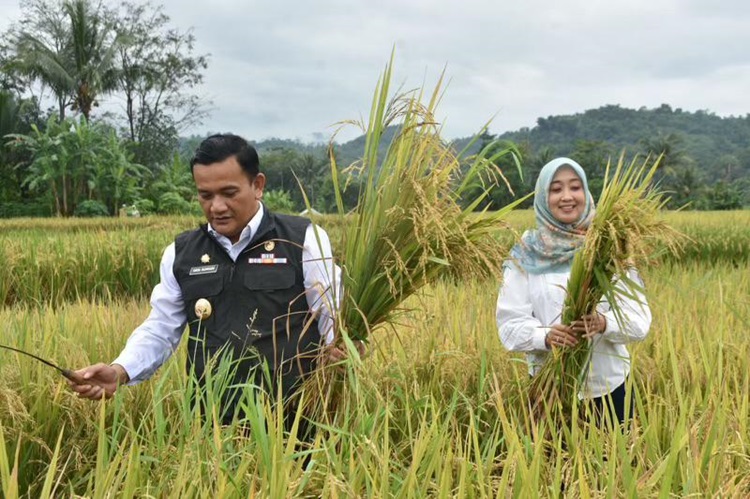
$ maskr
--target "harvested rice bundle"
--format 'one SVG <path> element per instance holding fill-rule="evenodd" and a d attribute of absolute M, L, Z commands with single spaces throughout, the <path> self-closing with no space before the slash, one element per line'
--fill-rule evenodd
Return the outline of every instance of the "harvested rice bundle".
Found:
<path fill-rule="evenodd" d="M 365 180 L 354 216 L 345 227 L 341 255 L 343 274 L 343 294 L 338 315 L 338 334 L 345 334 L 352 339 L 367 340 L 374 329 L 381 324 L 392 322 L 404 300 L 448 271 L 456 277 L 471 278 L 496 275 L 505 256 L 493 236 L 502 226 L 502 220 L 521 200 L 494 212 L 483 211 L 480 215 L 475 211 L 488 194 L 486 189 L 479 192 L 475 199 L 464 199 L 479 177 L 493 167 L 492 159 L 479 155 L 467 166 L 462 164 L 460 157 L 440 138 L 440 129 L 433 115 L 442 89 L 439 82 L 426 106 L 421 103 L 422 92 L 402 94 L 388 101 L 390 70 L 388 66 L 378 86 L 372 108 L 371 118 L 366 128 L 366 144 L 363 159 L 354 166 Z M 399 129 L 382 158 L 378 158 L 383 132 L 396 124 Z M 341 198 L 340 182 L 334 180 L 340 216 L 345 215 Z M 510 147 L 500 154 L 512 154 Z M 336 174 L 336 166 L 333 160 L 332 171 Z"/>
<path fill-rule="evenodd" d="M 442 90 L 440 81 L 430 96 L 427 105 L 422 103 L 423 91 L 408 92 L 389 98 L 391 67 L 389 63 L 377 86 L 367 126 L 359 124 L 365 132 L 366 142 L 362 159 L 350 167 L 350 172 L 362 180 L 357 206 L 353 214 L 346 214 L 342 200 L 343 182 L 340 178 L 334 155 L 330 157 L 339 215 L 347 218 L 341 244 L 338 249 L 341 261 L 343 288 L 336 320 L 335 344 L 347 343 L 351 340 L 368 341 L 375 330 L 385 325 L 393 325 L 402 311 L 404 301 L 425 286 L 448 274 L 457 279 L 497 275 L 505 258 L 503 246 L 497 243 L 496 234 L 505 227 L 503 219 L 524 197 L 497 211 L 476 211 L 487 196 L 490 185 L 482 184 L 487 178 L 499 179 L 499 173 L 493 162 L 503 155 L 516 153 L 512 146 L 490 157 L 483 153 L 468 159 L 457 153 L 440 137 L 440 128 L 434 115 Z M 398 130 L 382 155 L 384 134 L 390 126 Z M 330 380 L 317 385 L 328 393 L 332 391 Z M 312 396 L 319 401 L 329 396 Z"/>

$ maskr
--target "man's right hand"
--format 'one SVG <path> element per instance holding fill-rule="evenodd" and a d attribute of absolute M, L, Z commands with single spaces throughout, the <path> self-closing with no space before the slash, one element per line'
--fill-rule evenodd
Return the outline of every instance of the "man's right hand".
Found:
<path fill-rule="evenodd" d="M 106 365 L 108 364 L 99 363 L 76 371 L 87 383 L 78 383 L 68 380 L 71 389 L 77 393 L 79 397 L 93 400 L 97 400 L 103 397 L 110 398 L 114 395 L 119 385 L 126 384 L 129 380 L 129 376 L 123 367 L 118 364 Z"/>

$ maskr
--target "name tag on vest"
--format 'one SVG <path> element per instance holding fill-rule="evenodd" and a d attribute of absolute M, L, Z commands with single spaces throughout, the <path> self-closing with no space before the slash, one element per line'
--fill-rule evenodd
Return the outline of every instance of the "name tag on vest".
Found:
<path fill-rule="evenodd" d="M 194 267 L 190 267 L 189 275 L 193 276 L 195 275 L 212 274 L 217 272 L 220 265 L 216 264 L 214 265 L 210 265 Z"/>

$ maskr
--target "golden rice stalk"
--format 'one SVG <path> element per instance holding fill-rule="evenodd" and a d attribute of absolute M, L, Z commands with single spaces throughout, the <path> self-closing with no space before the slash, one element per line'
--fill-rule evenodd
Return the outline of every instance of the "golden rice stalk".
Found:
<path fill-rule="evenodd" d="M 337 320 L 338 334 L 346 334 L 349 338 L 366 340 L 377 326 L 392 321 L 404 300 L 448 271 L 457 278 L 472 278 L 498 274 L 505 255 L 493 236 L 503 227 L 502 220 L 521 200 L 498 211 L 477 213 L 476 209 L 487 196 L 488 189 L 474 190 L 480 177 L 493 167 L 491 159 L 480 154 L 467 165 L 442 138 L 434 114 L 441 92 L 441 81 L 437 84 L 427 104 L 422 104 L 423 90 L 388 97 L 391 68 L 389 63 L 377 87 L 369 123 L 365 126 L 366 144 L 363 159 L 351 167 L 363 182 L 354 216 L 347 220 L 340 252 L 343 274 L 343 294 Z M 341 196 L 341 184 L 335 158 L 331 155 L 332 170 L 340 216 L 346 216 Z M 384 130 L 397 125 L 397 132 L 384 155 L 380 155 Z M 509 148 L 503 152 L 512 155 L 515 149 Z M 474 198 L 467 198 L 472 192 L 476 193 Z"/>

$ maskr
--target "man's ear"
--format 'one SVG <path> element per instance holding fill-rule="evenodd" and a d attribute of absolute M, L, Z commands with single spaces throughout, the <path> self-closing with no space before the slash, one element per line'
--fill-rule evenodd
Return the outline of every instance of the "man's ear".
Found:
<path fill-rule="evenodd" d="M 258 173 L 253 180 L 253 185 L 256 191 L 256 195 L 257 199 L 261 199 L 262 197 L 266 182 L 266 176 L 262 173 Z"/>

